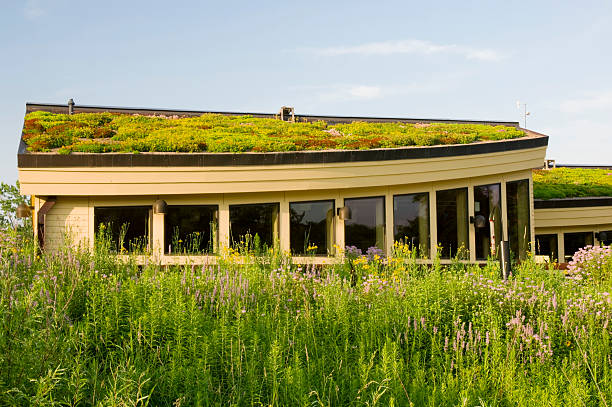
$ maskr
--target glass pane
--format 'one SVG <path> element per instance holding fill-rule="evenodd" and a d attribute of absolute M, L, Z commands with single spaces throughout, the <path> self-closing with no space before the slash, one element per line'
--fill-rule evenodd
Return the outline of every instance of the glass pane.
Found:
<path fill-rule="evenodd" d="M 548 256 L 552 262 L 552 260 L 558 260 L 558 241 L 557 234 L 541 234 L 536 236 L 536 246 L 535 250 L 537 255 Z"/>
<path fill-rule="evenodd" d="M 416 194 L 396 195 L 393 202 L 394 218 L 394 240 L 403 242 L 412 248 L 416 248 L 420 256 L 425 257 L 429 256 L 430 239 L 429 216 L 429 193 L 418 193 Z"/>
<path fill-rule="evenodd" d="M 262 247 L 273 247 L 276 239 L 278 239 L 278 226 L 279 203 L 268 203 L 266 204 L 257 204 L 235 205 L 230 205 L 230 228 L 231 244 L 236 245 L 248 235 L 253 239 L 257 238 L 260 242 Z"/>
<path fill-rule="evenodd" d="M 148 247 L 148 242 L 151 206 L 131 206 L 129 207 L 98 207 L 94 208 L 94 220 L 95 230 L 99 237 L 110 242 L 110 250 L 120 253 L 125 252 L 144 252 Z"/>
<path fill-rule="evenodd" d="M 441 258 L 451 258 L 456 256 L 460 248 L 462 249 L 460 255 L 463 258 L 468 258 L 467 254 L 468 244 L 468 211 L 467 188 L 462 188 L 458 189 L 436 191 L 437 225 L 438 245 L 441 246 Z"/>
<path fill-rule="evenodd" d="M 578 232 L 576 233 L 564 233 L 564 244 L 565 260 L 566 262 L 571 261 L 574 254 L 579 250 L 584 247 L 588 245 L 593 245 L 594 239 L 593 232 Z"/>
<path fill-rule="evenodd" d="M 193 205 L 191 206 L 168 206 L 166 214 L 164 218 L 165 226 L 164 247 L 165 253 L 214 253 L 217 242 L 217 215 L 218 207 L 215 205 Z"/>
<path fill-rule="evenodd" d="M 300 202 L 290 203 L 290 244 L 291 252 L 295 254 L 312 254 L 325 255 L 332 253 L 333 237 L 334 215 L 334 201 L 330 200 L 326 201 Z"/>
<path fill-rule="evenodd" d="M 530 219 L 529 184 L 529 180 L 519 180 L 521 181 L 507 182 L 507 189 L 508 225 L 509 242 L 511 251 L 517 259 L 524 260 L 529 250 L 529 243 L 531 238 Z"/>
<path fill-rule="evenodd" d="M 349 208 L 351 214 L 351 218 L 344 221 L 345 225 L 345 242 L 346 246 L 354 246 L 361 249 L 364 254 L 371 247 L 376 247 L 382 250 L 385 250 L 385 202 L 384 197 L 367 198 L 345 199 L 345 206 Z"/>
<path fill-rule="evenodd" d="M 484 217 L 485 222 L 484 226 L 480 226 L 477 221 L 475 224 L 476 258 L 480 260 L 485 260 L 489 257 L 497 257 L 499 250 L 502 236 L 501 209 L 501 184 L 487 185 L 474 187 L 474 217 Z"/>

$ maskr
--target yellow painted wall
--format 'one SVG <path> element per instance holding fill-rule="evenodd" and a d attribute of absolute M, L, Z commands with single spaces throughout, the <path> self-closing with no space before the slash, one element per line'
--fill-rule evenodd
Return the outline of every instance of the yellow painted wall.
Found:
<path fill-rule="evenodd" d="M 558 253 L 559 259 L 564 259 L 565 255 L 572 255 L 565 253 L 564 246 L 564 234 L 578 232 L 593 232 L 608 231 L 612 230 L 612 206 L 602 206 L 600 207 L 564 208 L 536 209 L 535 214 L 536 223 L 535 234 L 556 234 L 558 243 Z M 595 238 L 594 244 L 599 244 L 599 241 Z"/>
<path fill-rule="evenodd" d="M 393 243 L 393 196 L 410 193 L 429 192 L 431 246 L 430 251 L 435 254 L 437 238 L 436 205 L 436 191 L 455 188 L 468 187 L 468 214 L 473 214 L 473 188 L 477 186 L 498 183 L 502 183 L 502 191 L 505 192 L 505 182 L 531 178 L 531 169 L 503 174 L 489 175 L 433 182 L 409 183 L 402 185 L 389 185 L 366 187 L 274 192 L 233 193 L 213 194 L 156 194 L 149 190 L 149 195 L 131 196 L 92 196 L 88 197 L 56 196 L 56 203 L 47 216 L 47 237 L 45 245 L 49 249 L 55 248 L 63 241 L 65 232 L 70 234 L 72 241 L 92 244 L 95 235 L 94 224 L 94 207 L 99 206 L 129 206 L 152 205 L 156 199 L 163 199 L 170 205 L 219 204 L 219 241 L 221 247 L 227 247 L 229 243 L 229 206 L 234 204 L 280 202 L 280 243 L 283 250 L 289 250 L 289 214 L 288 207 L 290 202 L 330 199 L 335 201 L 336 208 L 344 206 L 344 199 L 357 197 L 382 196 L 386 197 L 386 252 L 390 254 Z M 213 261 L 212 257 L 203 256 L 168 256 L 162 254 L 163 230 L 163 215 L 154 215 L 153 236 L 153 255 L 163 263 L 208 262 Z M 344 222 L 335 217 L 336 244 L 344 248 Z M 474 225 L 469 225 L 471 261 L 475 261 L 474 246 Z M 503 206 L 503 233 L 507 238 L 507 212 Z M 302 258 L 303 262 L 313 261 L 320 263 L 330 262 L 325 258 Z"/>
<path fill-rule="evenodd" d="M 161 194 L 170 195 L 183 194 L 276 192 L 388 186 L 455 180 L 491 175 L 500 175 L 540 167 L 545 157 L 546 147 L 485 154 L 424 159 L 359 162 L 305 164 L 299 165 L 196 167 L 128 167 L 121 168 L 103 167 L 75 168 L 18 168 L 22 194 L 50 195 L 99 196 L 124 196 Z"/>
<path fill-rule="evenodd" d="M 152 205 L 156 199 L 166 200 L 169 205 L 194 204 L 219 204 L 219 241 L 221 248 L 229 244 L 229 206 L 234 204 L 276 202 L 280 203 L 280 245 L 283 250 L 289 250 L 289 203 L 297 201 L 333 199 L 337 208 L 342 207 L 346 198 L 381 196 L 386 197 L 386 252 L 390 253 L 393 243 L 393 196 L 406 193 L 429 192 L 431 252 L 435 254 L 437 239 L 436 206 L 436 190 L 468 187 L 468 215 L 474 214 L 473 187 L 501 182 L 502 197 L 503 237 L 508 239 L 505 182 L 523 179 L 531 180 L 532 168 L 540 166 L 545 158 L 546 147 L 485 154 L 419 159 L 361 162 L 325 163 L 295 165 L 194 167 L 132 167 L 126 168 L 100 167 L 78 168 L 19 168 L 19 177 L 22 193 L 36 195 L 39 202 L 50 196 L 56 196 L 57 202 L 47 216 L 46 248 L 58 247 L 65 234 L 70 234 L 73 242 L 84 242 L 92 247 L 94 238 L 94 207 L 102 206 Z M 153 221 L 152 253 L 164 262 L 176 262 L 176 256 L 163 256 L 161 248 L 163 237 L 163 215 L 155 215 Z M 335 238 L 337 246 L 344 247 L 344 223 L 335 216 Z M 469 225 L 470 260 L 475 261 L 474 225 Z M 534 226 L 537 221 L 531 223 L 531 240 L 534 239 Z"/>
<path fill-rule="evenodd" d="M 536 228 L 564 227 L 575 226 L 595 225 L 608 224 L 612 223 L 612 206 L 603 206 L 599 207 L 558 208 L 542 209 L 536 209 L 535 214 Z"/>
<path fill-rule="evenodd" d="M 69 237 L 72 244 L 87 244 L 90 237 L 90 207 L 88 198 L 74 197 L 60 197 L 55 204 L 47 214 L 45 220 L 45 247 L 49 249 L 54 249 L 64 243 L 65 237 Z"/>

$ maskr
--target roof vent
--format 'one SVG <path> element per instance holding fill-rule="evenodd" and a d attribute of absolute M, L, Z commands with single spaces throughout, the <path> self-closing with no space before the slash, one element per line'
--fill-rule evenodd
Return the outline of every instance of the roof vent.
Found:
<path fill-rule="evenodd" d="M 73 99 L 71 97 L 68 102 L 68 114 L 71 115 L 74 113 L 74 108 L 75 104 Z"/>
<path fill-rule="evenodd" d="M 278 115 L 282 121 L 295 122 L 295 120 L 294 107 L 282 106 L 280 110 Z"/>

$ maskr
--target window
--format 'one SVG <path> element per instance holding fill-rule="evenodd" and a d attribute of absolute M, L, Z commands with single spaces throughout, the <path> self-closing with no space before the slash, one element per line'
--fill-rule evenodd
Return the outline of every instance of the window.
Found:
<path fill-rule="evenodd" d="M 508 225 L 509 243 L 511 251 L 517 259 L 524 260 L 529 250 L 529 243 L 531 239 L 530 214 L 529 180 L 521 180 L 517 181 L 509 182 L 506 185 L 508 216 Z"/>
<path fill-rule="evenodd" d="M 486 185 L 474 187 L 474 217 L 484 217 L 485 223 L 483 227 L 475 220 L 474 227 L 475 225 L 476 258 L 480 260 L 486 260 L 489 256 L 495 257 L 499 254 L 500 242 L 502 238 L 501 196 L 501 184 Z"/>
<path fill-rule="evenodd" d="M 289 204 L 290 218 L 290 248 L 292 253 L 300 255 L 308 254 L 325 255 L 332 252 L 334 224 L 334 201 L 330 200 L 324 201 L 300 202 L 294 202 Z"/>
<path fill-rule="evenodd" d="M 451 258 L 459 254 L 460 257 L 467 258 L 468 238 L 468 209 L 467 188 L 436 191 L 437 227 L 438 243 L 441 248 L 441 258 Z M 462 249 L 461 253 L 458 252 L 461 247 Z"/>
<path fill-rule="evenodd" d="M 588 245 L 592 246 L 594 241 L 594 237 L 593 232 L 579 232 L 575 233 L 564 233 L 564 243 L 565 261 L 567 262 L 571 261 L 574 254 L 579 250 L 584 247 Z"/>
<path fill-rule="evenodd" d="M 415 193 L 417 194 L 395 195 L 393 202 L 394 230 L 394 240 L 402 242 L 417 250 L 419 255 L 423 257 L 428 257 L 430 245 L 429 208 L 429 193 Z"/>
<path fill-rule="evenodd" d="M 354 246 L 361 249 L 364 254 L 370 247 L 376 247 L 382 250 L 385 250 L 385 201 L 384 197 L 370 197 L 364 198 L 345 199 L 345 206 L 349 208 L 350 214 L 350 219 L 345 220 L 345 242 L 346 246 Z"/>
<path fill-rule="evenodd" d="M 94 208 L 94 224 L 98 239 L 97 244 L 109 244 L 108 249 L 113 252 L 121 253 L 128 252 L 141 252 L 146 251 L 149 247 L 149 242 L 152 208 L 149 206 L 124 206 L 122 207 L 98 207 Z"/>
<path fill-rule="evenodd" d="M 190 206 L 168 206 L 164 221 L 165 225 L 164 248 L 165 253 L 174 254 L 178 254 L 213 253 L 217 246 L 217 219 L 218 207 L 215 205 L 192 205 Z"/>
<path fill-rule="evenodd" d="M 254 241 L 259 241 L 261 248 L 273 247 L 275 242 L 278 238 L 279 222 L 279 203 L 267 203 L 263 204 L 231 205 L 229 209 L 230 215 L 230 230 L 231 244 L 234 246 L 240 244 L 241 241 L 245 241 L 247 236 Z"/>
<path fill-rule="evenodd" d="M 536 255 L 544 256 L 548 256 L 551 261 L 558 260 L 558 239 L 557 234 L 540 234 L 536 236 L 536 245 L 535 249 L 536 251 Z"/>

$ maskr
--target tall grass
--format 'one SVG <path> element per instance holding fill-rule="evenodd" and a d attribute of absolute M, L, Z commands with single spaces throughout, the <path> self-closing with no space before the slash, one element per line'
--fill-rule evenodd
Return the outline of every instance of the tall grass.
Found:
<path fill-rule="evenodd" d="M 7 239 L 0 249 L 0 405 L 105 405 L 119 406 L 154 405 L 300 405 L 309 406 L 346 405 L 463 405 L 467 406 L 546 405 L 610 405 L 612 401 L 612 363 L 610 337 L 612 271 L 598 281 L 572 278 L 527 261 L 516 267 L 510 280 L 499 280 L 497 263 L 482 268 L 460 264 L 423 266 L 400 250 L 390 260 L 374 256 L 338 266 L 300 267 L 276 252 L 262 257 L 239 253 L 244 261 L 236 262 L 237 252 L 220 258 L 220 264 L 166 268 L 153 264 L 120 263 L 102 249 L 93 253 L 65 250 L 39 258 L 29 244 Z"/>

